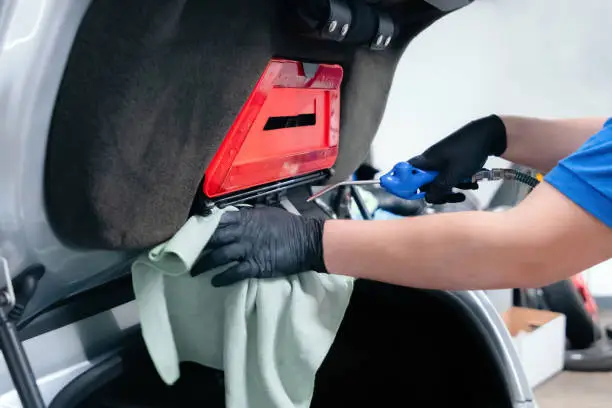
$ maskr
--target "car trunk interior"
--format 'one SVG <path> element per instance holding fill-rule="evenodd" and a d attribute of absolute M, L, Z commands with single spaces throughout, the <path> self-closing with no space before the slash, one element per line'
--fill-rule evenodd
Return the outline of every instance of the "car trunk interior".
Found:
<path fill-rule="evenodd" d="M 169 0 L 94 0 L 77 33 L 58 94 L 49 134 L 45 174 L 45 200 L 49 221 L 60 240 L 75 248 L 142 251 L 172 236 L 192 212 L 204 172 L 268 62 L 273 58 L 342 66 L 344 73 L 341 91 L 340 144 L 334 179 L 346 179 L 365 158 L 381 119 L 398 60 L 412 38 L 446 13 L 422 0 L 354 0 L 354 29 L 339 43 L 296 32 L 295 10 L 305 4 L 317 5 L 328 2 L 281 0 Z M 344 319 L 332 347 L 318 373 L 311 407 L 397 406 L 402 405 L 438 407 L 461 405 L 496 408 L 512 406 L 502 364 L 479 324 L 452 296 L 443 292 L 425 291 L 360 280 L 356 285 Z M 224 389 L 222 372 L 183 362 L 180 381 L 167 387 L 156 374 L 138 330 L 123 341 L 117 354 L 76 378 L 59 393 L 50 407 L 224 407 Z M 397 28 L 386 50 L 372 50 L 375 34 L 362 22 L 377 19 L 370 8 L 390 16 Z M 304 213 L 310 209 L 294 203 Z M 116 287 L 106 293 L 112 297 Z M 95 289 L 104 292 L 104 284 Z"/>
<path fill-rule="evenodd" d="M 236 0 L 214 1 L 190 0 L 135 0 L 127 3 L 119 0 L 92 1 L 77 33 L 57 96 L 48 138 L 45 177 L 45 200 L 49 221 L 58 237 L 74 247 L 98 249 L 137 250 L 147 248 L 171 237 L 186 220 L 204 173 L 264 70 L 271 59 L 286 59 L 315 64 L 338 64 L 344 71 L 341 89 L 339 151 L 334 167 L 336 181 L 347 178 L 366 157 L 382 116 L 397 63 L 409 41 L 446 13 L 421 0 L 367 2 L 363 0 L 350 1 L 357 9 L 345 40 L 340 42 L 317 38 L 316 33 L 302 29 L 298 21 L 304 6 L 329 3 L 321 0 Z M 384 13 L 393 20 L 396 27 L 386 49 L 373 51 L 370 41 L 375 40 L 379 16 Z"/>
<path fill-rule="evenodd" d="M 492 349 L 480 327 L 453 297 L 444 292 L 420 290 L 361 280 L 357 284 L 343 322 L 332 347 L 317 374 L 312 407 L 363 407 L 404 405 L 430 407 L 466 406 L 499 408 L 513 406 L 497 351 Z M 181 363 L 181 378 L 172 386 L 166 386 L 159 377 L 147 353 L 139 332 L 134 332 L 122 342 L 121 351 L 78 377 L 56 396 L 51 408 L 172 407 L 196 406 L 205 407 L 224 407 L 223 373 L 192 363 Z"/>

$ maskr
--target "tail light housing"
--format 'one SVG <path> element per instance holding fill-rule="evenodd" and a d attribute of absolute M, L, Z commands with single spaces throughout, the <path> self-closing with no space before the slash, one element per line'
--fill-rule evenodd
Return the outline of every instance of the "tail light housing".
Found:
<path fill-rule="evenodd" d="M 211 199 L 266 184 L 307 174 L 315 171 L 332 168 L 338 153 L 340 117 L 340 90 L 343 74 L 342 68 L 338 65 L 322 64 L 317 65 L 285 60 L 271 60 L 236 119 L 206 171 L 203 186 L 204 194 Z"/>

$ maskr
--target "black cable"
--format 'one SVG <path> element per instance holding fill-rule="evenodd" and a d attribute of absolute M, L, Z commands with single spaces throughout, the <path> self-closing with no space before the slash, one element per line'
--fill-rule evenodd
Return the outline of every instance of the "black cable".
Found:
<path fill-rule="evenodd" d="M 514 174 L 514 180 L 518 181 L 531 187 L 534 188 L 540 183 L 537 179 L 525 173 L 519 171 L 515 169 L 507 169 L 505 170 L 509 172 Z"/>
<path fill-rule="evenodd" d="M 370 220 L 373 218 L 372 217 L 368 210 L 364 200 L 361 194 L 355 185 L 350 187 L 351 191 L 351 195 L 352 197 L 355 201 L 363 219 L 366 220 Z"/>

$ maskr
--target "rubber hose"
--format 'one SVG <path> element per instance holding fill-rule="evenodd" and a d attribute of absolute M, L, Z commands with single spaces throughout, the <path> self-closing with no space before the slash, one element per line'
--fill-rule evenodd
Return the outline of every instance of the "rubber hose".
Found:
<path fill-rule="evenodd" d="M 533 188 L 534 188 L 540 183 L 539 180 L 527 174 L 514 169 L 506 169 L 506 172 L 512 174 L 513 176 L 512 178 L 517 181 L 521 183 L 525 184 Z"/>

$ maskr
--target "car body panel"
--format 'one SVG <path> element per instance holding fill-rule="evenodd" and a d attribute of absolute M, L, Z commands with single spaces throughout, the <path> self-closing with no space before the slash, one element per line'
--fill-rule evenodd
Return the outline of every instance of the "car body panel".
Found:
<path fill-rule="evenodd" d="M 74 250 L 64 245 L 52 231 L 45 212 L 43 196 L 43 178 L 47 137 L 55 99 L 73 40 L 80 22 L 89 4 L 88 0 L 29 0 L 4 2 L 1 11 L 2 25 L 0 29 L 0 256 L 6 259 L 13 277 L 29 265 L 40 263 L 46 267 L 47 272 L 31 307 L 37 307 L 76 290 L 87 278 L 109 270 L 125 259 L 126 255 L 118 252 Z"/>

